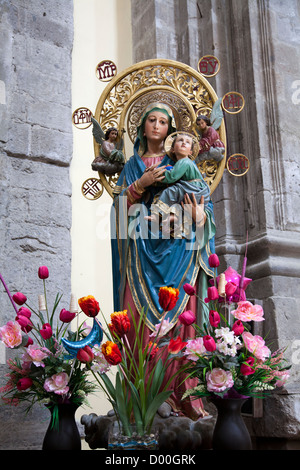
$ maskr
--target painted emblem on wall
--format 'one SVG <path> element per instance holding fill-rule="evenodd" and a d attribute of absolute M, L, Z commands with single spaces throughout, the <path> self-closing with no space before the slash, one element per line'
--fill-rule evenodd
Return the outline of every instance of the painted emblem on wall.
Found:
<path fill-rule="evenodd" d="M 222 106 L 224 110 L 225 111 L 230 114 L 236 114 L 242 111 L 243 107 L 244 109 L 245 102 L 244 98 L 240 93 L 233 91 L 234 92 L 229 92 L 224 95 L 222 101 Z"/>
<path fill-rule="evenodd" d="M 226 166 L 227 166 L 228 172 L 234 176 L 241 176 L 245 175 L 248 171 L 250 166 L 249 160 L 245 155 L 241 154 L 233 154 L 228 158 Z"/>
<path fill-rule="evenodd" d="M 96 68 L 96 75 L 99 80 L 102 81 L 106 82 L 112 80 L 117 73 L 117 68 L 115 64 L 110 60 L 104 60 L 99 63 L 98 64 Z"/>
<path fill-rule="evenodd" d="M 72 117 L 72 122 L 76 128 L 83 129 L 85 129 L 89 127 L 92 123 L 91 118 L 93 115 L 91 111 L 88 108 L 84 107 L 80 107 L 82 108 L 78 108 L 73 112 Z"/>
<path fill-rule="evenodd" d="M 206 55 L 202 57 L 201 58 L 198 63 L 198 71 L 203 75 L 206 77 L 212 77 L 214 76 L 219 72 L 220 68 L 220 63 L 218 59 L 214 56 L 210 55 Z"/>

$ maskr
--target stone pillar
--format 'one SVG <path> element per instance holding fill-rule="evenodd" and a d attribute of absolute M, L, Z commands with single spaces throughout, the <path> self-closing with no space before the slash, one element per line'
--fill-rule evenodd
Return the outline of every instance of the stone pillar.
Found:
<path fill-rule="evenodd" d="M 38 294 L 43 293 L 43 286 L 37 275 L 39 265 L 47 265 L 50 272 L 48 287 L 48 301 L 53 303 L 57 292 L 63 293 L 67 308 L 69 304 L 71 284 L 70 275 L 71 251 L 70 233 L 71 221 L 71 186 L 69 176 L 69 168 L 72 156 L 71 89 L 71 56 L 73 40 L 73 0 L 47 2 L 32 0 L 0 0 L 0 40 L 1 46 L 0 69 L 0 231 L 0 271 L 11 293 L 18 291 L 26 293 L 30 305 L 37 307 Z M 18 408 L 1 406 L 0 449 L 40 449 L 50 415 L 43 407 L 35 406 L 33 414 L 26 417 L 20 404 Z M 15 317 L 15 312 L 1 283 L 0 288 L 0 325 Z M 5 364 L 8 355 L 1 346 L 1 386 L 5 383 L 7 370 Z"/>
<path fill-rule="evenodd" d="M 252 433 L 260 442 L 272 438 L 274 447 L 277 442 L 286 447 L 300 440 L 299 385 L 300 366 L 296 347 L 300 342 L 300 320 L 299 316 L 300 296 L 299 280 L 300 274 L 299 150 L 300 146 L 299 115 L 300 105 L 300 80 L 299 41 L 300 16 L 298 0 L 287 1 L 277 0 L 152 0 L 147 2 L 147 12 L 144 0 L 132 0 L 133 54 L 135 62 L 156 57 L 177 60 L 196 68 L 199 58 L 208 53 L 218 57 L 222 68 L 217 76 L 209 80 L 219 96 L 234 90 L 244 95 L 246 106 L 239 115 L 225 115 L 228 138 L 228 155 L 235 153 L 244 153 L 250 159 L 250 170 L 244 177 L 236 178 L 225 171 L 221 182 L 213 195 L 217 226 L 216 251 L 221 257 L 221 270 L 229 265 L 240 272 L 248 234 L 248 262 L 246 275 L 254 280 L 247 289 L 247 297 L 262 304 L 266 319 L 259 334 L 266 335 L 274 348 L 288 347 L 286 355 L 293 364 L 290 382 L 285 389 L 263 401 L 264 409 L 262 418 L 252 418 L 249 424 Z"/>

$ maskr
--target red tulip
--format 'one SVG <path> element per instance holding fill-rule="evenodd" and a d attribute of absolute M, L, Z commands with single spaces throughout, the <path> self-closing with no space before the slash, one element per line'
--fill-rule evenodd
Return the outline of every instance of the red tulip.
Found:
<path fill-rule="evenodd" d="M 254 374 L 255 372 L 255 368 L 254 370 L 253 366 L 255 362 L 255 358 L 254 357 L 250 357 L 243 363 L 242 363 L 240 368 L 241 374 L 245 376 Z"/>
<path fill-rule="evenodd" d="M 179 315 L 178 319 L 182 325 L 188 326 L 196 322 L 196 315 L 190 310 L 188 310 Z"/>
<path fill-rule="evenodd" d="M 75 318 L 76 314 L 75 312 L 70 312 L 63 308 L 60 313 L 59 317 L 62 322 L 64 323 L 68 323 L 72 321 Z"/>
<path fill-rule="evenodd" d="M 178 300 L 179 296 L 179 290 L 175 288 L 164 286 L 159 289 L 159 303 L 162 308 L 164 311 L 168 311 L 172 310 L 175 306 Z"/>
<path fill-rule="evenodd" d="M 203 337 L 203 344 L 206 350 L 210 352 L 212 352 L 216 350 L 216 345 L 215 340 L 209 335 L 207 335 Z"/>
<path fill-rule="evenodd" d="M 94 355 L 92 350 L 90 346 L 86 345 L 85 347 L 79 350 L 76 357 L 80 362 L 87 363 L 91 362 L 94 358 Z"/>
<path fill-rule="evenodd" d="M 17 304 L 21 306 L 22 305 L 27 301 L 27 297 L 23 294 L 21 292 L 17 292 L 17 293 L 13 295 L 13 299 Z"/>
<path fill-rule="evenodd" d="M 151 340 L 145 347 L 143 351 L 144 354 L 145 350 L 147 351 L 147 354 L 149 354 L 150 360 L 153 359 L 153 358 L 159 350 L 159 349 L 156 343 L 152 343 Z"/>
<path fill-rule="evenodd" d="M 221 320 L 220 316 L 218 312 L 213 310 L 210 310 L 209 315 L 209 321 L 212 327 L 218 327 L 219 324 Z"/>
<path fill-rule="evenodd" d="M 168 352 L 170 352 L 172 354 L 176 354 L 180 351 L 186 346 L 187 342 L 183 342 L 181 338 L 179 336 L 174 340 L 172 337 L 171 339 L 168 346 Z"/>
<path fill-rule="evenodd" d="M 127 314 L 127 310 L 123 310 L 125 311 L 115 312 L 111 314 L 111 324 L 109 324 L 109 328 L 112 334 L 116 333 L 117 336 L 121 338 L 122 337 L 129 331 L 130 327 L 130 322 L 129 318 Z"/>
<path fill-rule="evenodd" d="M 32 379 L 28 377 L 24 377 L 24 378 L 19 379 L 16 386 L 19 391 L 23 391 L 31 387 L 33 383 Z"/>
<path fill-rule="evenodd" d="M 52 334 L 52 329 L 50 324 L 49 323 L 45 323 L 40 331 L 41 336 L 46 340 L 50 338 L 51 338 Z"/>
<path fill-rule="evenodd" d="M 196 291 L 195 287 L 191 286 L 191 285 L 187 283 L 183 285 L 183 288 L 186 293 L 191 296 L 192 294 L 193 296 L 196 292 Z"/>
<path fill-rule="evenodd" d="M 100 309 L 98 301 L 91 295 L 85 297 L 83 297 L 78 300 L 78 303 L 80 307 L 85 314 L 90 317 L 96 317 L 99 312 Z"/>
<path fill-rule="evenodd" d="M 214 268 L 219 266 L 220 264 L 218 256 L 215 254 L 211 254 L 213 255 L 210 255 L 208 260 L 209 264 L 210 267 L 214 267 Z"/>
<path fill-rule="evenodd" d="M 232 330 L 236 336 L 240 335 L 242 334 L 244 330 L 244 326 L 241 320 L 238 320 L 233 324 L 232 329 Z"/>
<path fill-rule="evenodd" d="M 102 346 L 101 350 L 105 358 L 111 365 L 115 365 L 119 364 L 122 360 L 121 352 L 116 344 L 110 341 L 105 342 L 107 343 L 102 344 Z"/>
<path fill-rule="evenodd" d="M 41 279 L 47 279 L 49 276 L 49 271 L 47 267 L 46 266 L 43 266 L 39 267 L 38 273 L 38 277 Z"/>

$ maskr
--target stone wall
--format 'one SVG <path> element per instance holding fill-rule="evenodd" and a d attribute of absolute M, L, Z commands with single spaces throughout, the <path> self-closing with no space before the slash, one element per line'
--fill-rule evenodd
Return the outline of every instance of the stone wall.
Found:
<path fill-rule="evenodd" d="M 37 275 L 39 265 L 47 265 L 50 271 L 48 301 L 52 303 L 57 292 L 63 292 L 65 302 L 69 305 L 71 282 L 70 277 L 71 255 L 70 229 L 71 225 L 71 186 L 69 176 L 69 167 L 72 156 L 71 91 L 71 59 L 73 39 L 73 0 L 44 0 L 0 0 L 0 121 L 0 271 L 11 293 L 18 291 L 26 293 L 30 305 L 37 306 L 38 294 L 43 293 L 43 287 Z M 25 416 L 21 408 L 0 407 L 0 449 L 39 449 L 49 420 L 48 412 L 37 406 L 31 415 Z M 0 321 L 1 325 L 14 317 L 14 311 L 1 283 L 0 288 Z M 1 386 L 4 381 L 6 352 L 1 347 Z"/>
<path fill-rule="evenodd" d="M 261 334 L 268 335 L 268 341 L 273 341 L 273 348 L 288 346 L 287 355 L 293 365 L 291 380 L 285 390 L 264 401 L 264 410 L 262 418 L 254 418 L 248 422 L 253 436 L 259 440 L 273 438 L 282 444 L 288 440 L 298 446 L 300 441 L 299 382 L 300 366 L 295 347 L 300 338 L 300 289 L 299 285 L 300 269 L 299 155 L 300 141 L 299 121 L 300 101 L 299 97 L 300 81 L 299 49 L 300 35 L 299 1 L 295 0 L 153 0 L 146 3 L 142 0 L 132 0 L 132 18 L 134 53 L 134 62 L 158 57 L 180 61 L 196 68 L 199 58 L 206 54 L 212 54 L 218 57 L 221 63 L 220 74 L 209 80 L 219 97 L 232 90 L 242 93 L 246 103 L 244 110 L 238 115 L 225 115 L 228 141 L 228 155 L 235 153 L 244 153 L 250 159 L 250 169 L 245 177 L 235 178 L 225 171 L 221 182 L 212 197 L 214 203 L 217 226 L 216 251 L 221 257 L 221 270 L 229 265 L 241 272 L 247 232 L 249 237 L 247 275 L 254 280 L 247 289 L 247 297 L 262 304 L 266 317 Z"/>

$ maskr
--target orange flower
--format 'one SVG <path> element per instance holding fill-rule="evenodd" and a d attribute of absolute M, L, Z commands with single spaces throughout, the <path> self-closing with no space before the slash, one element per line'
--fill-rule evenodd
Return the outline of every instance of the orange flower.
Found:
<path fill-rule="evenodd" d="M 179 290 L 175 288 L 164 286 L 159 289 L 159 303 L 161 307 L 162 307 L 164 311 L 168 311 L 172 310 L 175 306 L 179 297 Z"/>
<path fill-rule="evenodd" d="M 174 340 L 172 337 L 171 339 L 168 346 L 168 352 L 170 352 L 172 354 L 176 354 L 180 351 L 186 346 L 187 342 L 183 342 L 181 338 L 179 336 Z"/>
<path fill-rule="evenodd" d="M 99 304 L 96 300 L 92 295 L 88 295 L 88 296 L 80 298 L 78 301 L 78 303 L 81 309 L 87 316 L 92 317 L 96 317 L 99 312 L 100 309 Z"/>
<path fill-rule="evenodd" d="M 116 365 L 120 363 L 122 359 L 121 353 L 117 345 L 111 341 L 107 341 L 106 343 L 102 344 L 102 348 L 101 349 L 106 361 L 112 365 Z"/>
<path fill-rule="evenodd" d="M 153 358 L 159 350 L 157 344 L 150 341 L 145 347 L 143 352 L 147 351 L 147 354 L 149 354 L 150 359 L 154 359 Z"/>
<path fill-rule="evenodd" d="M 127 310 L 123 310 L 125 311 L 115 312 L 111 314 L 111 323 L 109 324 L 109 328 L 112 334 L 116 333 L 115 334 L 119 337 L 123 336 L 129 331 L 130 327 L 130 322 L 129 318 L 127 314 Z"/>

